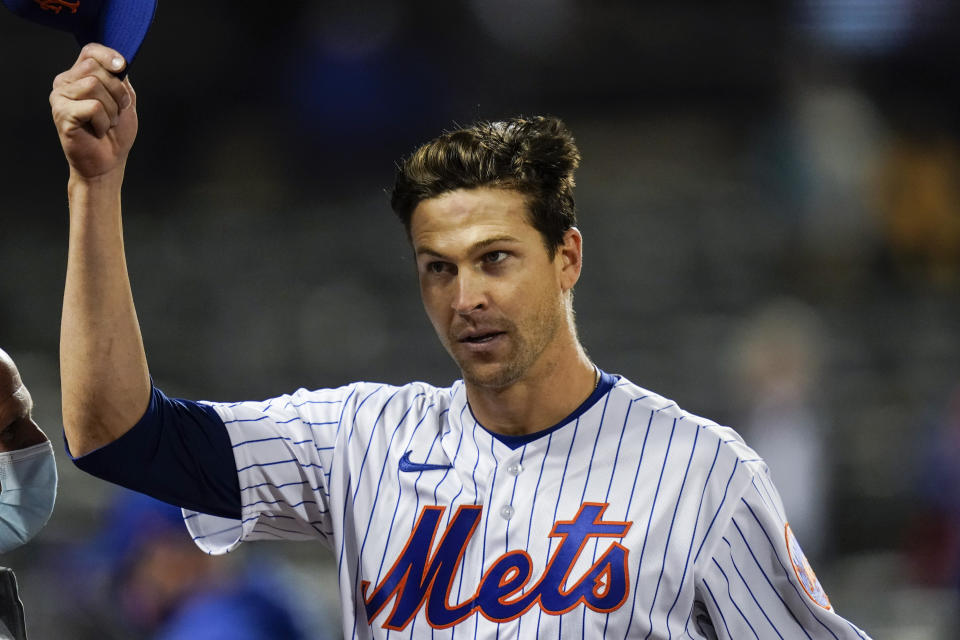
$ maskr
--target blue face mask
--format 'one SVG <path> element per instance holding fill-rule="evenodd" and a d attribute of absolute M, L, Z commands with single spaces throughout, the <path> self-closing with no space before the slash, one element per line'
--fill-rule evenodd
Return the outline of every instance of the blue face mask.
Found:
<path fill-rule="evenodd" d="M 41 530 L 52 514 L 57 490 L 57 473 L 52 444 L 48 441 L 26 448 L 8 452 L 0 452 L 0 553 L 9 551 L 25 543 Z"/>

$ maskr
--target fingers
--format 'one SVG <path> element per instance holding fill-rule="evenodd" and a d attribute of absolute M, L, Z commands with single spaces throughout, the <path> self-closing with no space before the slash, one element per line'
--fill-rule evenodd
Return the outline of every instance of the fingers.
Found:
<path fill-rule="evenodd" d="M 121 54 L 114 50 L 98 43 L 89 43 L 83 47 L 74 66 L 87 59 L 95 60 L 102 68 L 110 70 L 111 73 L 120 73 L 125 67 L 126 63 Z"/>
<path fill-rule="evenodd" d="M 124 77 L 123 83 L 126 90 L 127 94 L 130 99 L 130 103 L 129 104 L 135 108 L 136 106 L 136 93 L 130 81 L 129 75 Z"/>
<path fill-rule="evenodd" d="M 99 78 L 93 75 L 88 75 L 72 83 L 65 85 L 61 90 L 61 95 L 71 100 L 80 101 L 98 101 L 102 106 L 102 111 L 106 116 L 111 124 L 116 125 L 120 107 L 118 101 L 107 89 Z"/>
<path fill-rule="evenodd" d="M 94 100 L 84 100 L 75 103 L 72 113 L 76 123 L 82 125 L 86 124 L 90 127 L 97 138 L 101 138 L 106 135 L 110 128 L 114 126 L 115 120 L 112 120 L 103 107 L 101 102 Z"/>
<path fill-rule="evenodd" d="M 60 110 L 67 120 L 79 119 L 84 123 L 88 123 L 99 138 L 112 126 L 117 124 L 119 113 L 133 103 L 133 90 L 127 78 L 122 80 L 113 73 L 124 70 L 125 62 L 121 56 L 111 49 L 98 44 L 90 44 L 84 47 L 74 65 L 67 71 L 58 75 L 54 81 L 50 101 L 55 110 Z"/>
<path fill-rule="evenodd" d="M 87 74 L 91 68 L 101 68 L 111 75 L 118 74 L 125 69 L 126 63 L 119 53 L 102 45 L 92 43 L 83 47 L 80 54 L 71 69 L 57 76 L 54 82 L 54 86 L 58 86 L 58 84 L 72 81 Z"/>

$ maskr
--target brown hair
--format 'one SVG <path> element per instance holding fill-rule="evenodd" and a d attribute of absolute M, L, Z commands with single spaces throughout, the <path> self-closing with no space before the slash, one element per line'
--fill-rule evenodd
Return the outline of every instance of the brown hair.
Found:
<path fill-rule="evenodd" d="M 391 206 L 404 225 L 409 237 L 412 213 L 420 202 L 454 190 L 482 187 L 495 187 L 514 190 L 526 196 L 532 224 L 541 234 L 551 255 L 562 242 L 564 233 L 577 223 L 573 193 L 575 169 L 579 166 L 580 154 L 571 133 L 560 119 L 548 116 L 536 116 L 529 118 L 519 117 L 497 122 L 482 121 L 467 127 L 445 133 L 420 147 L 399 163 L 391 199 Z"/>

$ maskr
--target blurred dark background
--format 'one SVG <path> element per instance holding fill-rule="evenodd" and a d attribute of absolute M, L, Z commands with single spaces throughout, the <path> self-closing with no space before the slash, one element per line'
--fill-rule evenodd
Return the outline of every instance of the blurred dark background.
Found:
<path fill-rule="evenodd" d="M 450 382 L 457 374 L 422 314 L 409 249 L 387 203 L 395 161 L 444 129 L 479 119 L 550 112 L 567 120 L 583 152 L 577 195 L 586 266 L 575 299 L 582 340 L 599 366 L 674 399 L 686 409 L 734 426 L 768 459 L 798 534 L 836 608 L 878 638 L 956 638 L 960 598 L 960 59 L 960 4 L 943 0 L 806 0 L 726 3 L 607 0 L 457 0 L 442 2 L 380 0 L 267 4 L 163 2 L 130 75 L 139 95 L 140 132 L 128 166 L 124 205 L 127 255 L 153 378 L 168 394 L 219 400 L 249 399 L 357 380 Z M 70 66 L 78 51 L 69 36 L 32 25 L 0 10 L 0 50 L 5 60 L 0 111 L 0 343 L 16 360 L 34 396 L 40 423 L 60 443 L 57 345 L 67 237 L 66 169 L 46 102 L 53 76 Z M 19 575 L 32 638 L 81 637 L 80 629 L 99 629 L 97 637 L 135 637 L 104 622 L 115 616 L 108 598 L 76 598 L 86 548 L 100 535 L 114 489 L 81 474 L 61 455 L 61 491 L 53 521 L 34 542 L 2 559 Z M 301 586 L 307 608 L 333 628 L 328 559 L 320 546 L 280 544 L 244 550 L 234 562 L 268 559 Z"/>

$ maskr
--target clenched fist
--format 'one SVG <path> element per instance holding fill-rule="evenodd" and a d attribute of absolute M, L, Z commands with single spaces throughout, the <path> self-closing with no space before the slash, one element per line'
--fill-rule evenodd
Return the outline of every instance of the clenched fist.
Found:
<path fill-rule="evenodd" d="M 53 117 L 63 149 L 70 166 L 72 178 L 97 179 L 115 173 L 122 174 L 126 159 L 137 133 L 136 95 L 128 77 L 121 80 L 116 74 L 125 68 L 126 62 L 116 51 L 98 44 L 87 44 L 72 67 L 55 78 L 50 98 Z"/>

